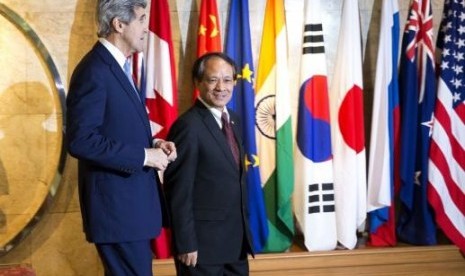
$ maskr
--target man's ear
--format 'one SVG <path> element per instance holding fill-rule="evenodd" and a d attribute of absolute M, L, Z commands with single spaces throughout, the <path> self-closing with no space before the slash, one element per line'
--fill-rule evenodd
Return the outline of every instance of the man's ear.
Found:
<path fill-rule="evenodd" d="M 112 19 L 111 24 L 116 33 L 122 33 L 124 28 L 124 24 L 125 25 L 122 21 L 121 22 L 119 18 L 116 17 Z"/>

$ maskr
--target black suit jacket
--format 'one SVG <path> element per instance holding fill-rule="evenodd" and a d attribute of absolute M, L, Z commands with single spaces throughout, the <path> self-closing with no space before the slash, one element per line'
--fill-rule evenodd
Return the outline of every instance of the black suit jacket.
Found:
<path fill-rule="evenodd" d="M 110 243 L 132 241 L 155 238 L 161 229 L 161 198 L 158 176 L 154 169 L 143 167 L 145 154 L 143 149 L 151 147 L 152 137 L 147 114 L 145 109 L 121 67 L 110 53 L 101 43 L 97 43 L 76 67 L 72 76 L 67 101 L 67 129 L 68 149 L 71 155 L 79 159 L 78 169 L 79 197 L 84 229 L 88 240 L 97 243 Z"/>
<path fill-rule="evenodd" d="M 198 99 L 194 106 L 181 116 L 171 127 L 168 139 L 176 143 L 178 156 L 175 162 L 171 163 L 165 172 L 164 187 L 171 216 L 174 250 L 176 254 L 198 251 L 198 263 L 205 264 L 217 264 L 238 261 L 243 245 L 247 253 L 251 253 L 251 236 L 249 232 L 246 188 L 243 163 L 238 168 L 224 134 L 211 113 Z M 230 111 L 233 130 L 240 147 L 241 160 L 244 160 L 244 153 L 242 148 L 237 117 Z"/>

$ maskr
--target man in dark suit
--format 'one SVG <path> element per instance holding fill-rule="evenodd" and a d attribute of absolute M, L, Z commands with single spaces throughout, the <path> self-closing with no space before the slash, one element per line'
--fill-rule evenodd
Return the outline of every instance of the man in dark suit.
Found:
<path fill-rule="evenodd" d="M 105 270 L 105 275 L 125 275 L 152 276 L 152 257 L 150 241 L 159 234 L 162 224 L 163 197 L 161 193 L 157 170 L 164 170 L 170 161 L 176 159 L 176 151 L 174 143 L 165 141 L 153 141 L 147 114 L 143 101 L 133 83 L 132 79 L 125 74 L 124 68 L 127 64 L 127 58 L 134 52 L 143 50 L 147 29 L 145 9 L 146 0 L 99 0 L 97 5 L 98 31 L 99 41 L 77 66 L 72 75 L 67 101 L 67 133 L 69 154 L 79 159 L 78 171 L 79 196 L 84 230 L 88 241 L 95 244 Z"/>
<path fill-rule="evenodd" d="M 237 117 L 225 107 L 231 98 L 236 76 L 235 63 L 223 53 L 208 53 L 197 60 L 193 67 L 193 81 L 201 94 L 193 106 L 174 123 L 167 138 L 176 143 L 178 156 L 177 160 L 170 164 L 165 172 L 164 184 L 171 220 L 177 275 L 249 275 L 247 254 L 252 252 L 248 221 L 244 166 L 242 161 L 244 158 Z"/>

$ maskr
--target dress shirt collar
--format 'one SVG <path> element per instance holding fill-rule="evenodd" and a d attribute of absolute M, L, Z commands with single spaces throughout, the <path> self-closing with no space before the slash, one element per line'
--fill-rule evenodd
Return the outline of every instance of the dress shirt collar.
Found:
<path fill-rule="evenodd" d="M 103 44 L 103 45 L 110 53 L 121 67 L 124 71 L 124 65 L 127 59 L 124 55 L 119 49 L 106 39 L 104 38 L 99 38 L 99 42 Z"/>
<path fill-rule="evenodd" d="M 224 107 L 223 111 L 219 111 L 218 109 L 213 107 L 209 105 L 199 96 L 198 98 L 201 103 L 203 103 L 212 114 L 215 120 L 218 124 L 220 128 L 222 128 L 222 124 L 221 119 L 222 112 L 226 112 L 227 114 L 228 119 L 230 120 L 230 117 L 228 111 L 226 107 Z"/>

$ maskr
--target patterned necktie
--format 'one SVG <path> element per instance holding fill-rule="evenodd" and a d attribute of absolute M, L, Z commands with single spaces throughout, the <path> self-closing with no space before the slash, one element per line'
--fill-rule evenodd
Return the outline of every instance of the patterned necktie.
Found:
<path fill-rule="evenodd" d="M 234 134 L 232 130 L 230 122 L 228 120 L 226 112 L 222 112 L 221 120 L 223 125 L 222 131 L 226 138 L 233 155 L 237 165 L 239 166 L 239 161 L 240 163 L 239 156 L 239 149 L 236 141 L 234 137 Z"/>
<path fill-rule="evenodd" d="M 130 63 L 128 58 L 124 64 L 123 68 L 126 75 L 138 97 L 141 102 L 143 102 L 141 95 L 139 91 L 135 86 L 133 78 L 131 72 Z"/>

